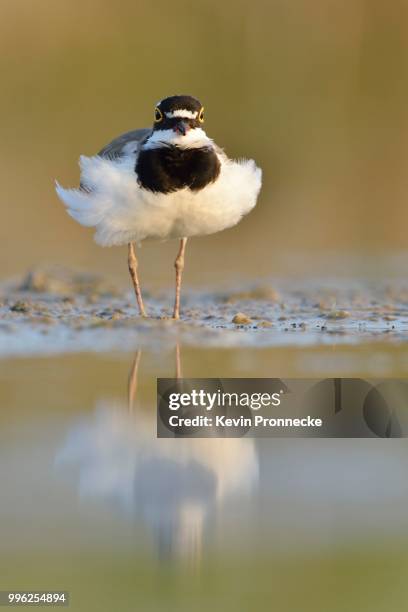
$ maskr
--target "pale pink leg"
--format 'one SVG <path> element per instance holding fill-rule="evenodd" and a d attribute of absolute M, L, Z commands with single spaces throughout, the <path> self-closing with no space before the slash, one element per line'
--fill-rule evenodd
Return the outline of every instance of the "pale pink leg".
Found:
<path fill-rule="evenodd" d="M 173 316 L 174 319 L 179 319 L 180 315 L 180 295 L 182 274 L 184 267 L 184 256 L 187 240 L 187 238 L 182 238 L 180 242 L 180 247 L 175 261 L 176 277 L 176 289 L 174 309 Z"/>
<path fill-rule="evenodd" d="M 134 244 L 129 242 L 128 247 L 128 264 L 129 270 L 132 280 L 137 301 L 139 309 L 140 315 L 144 317 L 146 316 L 141 291 L 140 285 L 137 272 L 137 268 L 138 264 L 136 256 Z"/>

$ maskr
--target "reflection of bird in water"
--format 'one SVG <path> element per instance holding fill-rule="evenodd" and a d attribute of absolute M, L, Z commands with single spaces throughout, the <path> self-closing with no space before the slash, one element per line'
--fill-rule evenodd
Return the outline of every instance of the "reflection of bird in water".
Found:
<path fill-rule="evenodd" d="M 139 410 L 133 412 L 116 403 L 101 402 L 90 419 L 84 419 L 71 430 L 58 458 L 60 463 L 80 466 L 79 489 L 81 497 L 93 497 L 105 501 L 112 501 L 128 514 L 139 518 L 151 527 L 160 556 L 164 558 L 171 556 L 183 558 L 195 564 L 199 561 L 205 528 L 210 526 L 212 518 L 219 513 L 228 499 L 247 496 L 258 480 L 258 463 L 254 444 L 252 439 L 156 439 L 155 411 L 146 412 Z M 137 385 L 140 351 L 135 358 L 129 379 L 129 407 L 132 407 Z M 180 362 L 176 369 L 180 370 Z"/>

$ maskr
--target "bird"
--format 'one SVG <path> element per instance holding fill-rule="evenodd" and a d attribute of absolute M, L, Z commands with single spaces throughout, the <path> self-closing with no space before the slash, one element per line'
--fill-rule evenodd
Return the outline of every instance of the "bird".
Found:
<path fill-rule="evenodd" d="M 82 225 L 95 228 L 95 242 L 102 246 L 128 245 L 128 267 L 141 317 L 147 316 L 139 280 L 136 248 L 145 240 L 160 240 L 179 239 L 179 247 L 175 263 L 175 294 L 173 318 L 180 319 L 180 293 L 187 241 L 190 237 L 215 233 L 235 225 L 255 207 L 261 187 L 263 173 L 253 160 L 242 159 L 232 160 L 204 131 L 204 108 L 198 99 L 189 95 L 173 95 L 158 102 L 155 107 L 153 126 L 126 132 L 113 140 L 92 157 L 81 156 L 79 161 L 81 174 L 79 188 L 65 189 L 56 181 L 56 193 L 64 204 L 69 215 Z"/>

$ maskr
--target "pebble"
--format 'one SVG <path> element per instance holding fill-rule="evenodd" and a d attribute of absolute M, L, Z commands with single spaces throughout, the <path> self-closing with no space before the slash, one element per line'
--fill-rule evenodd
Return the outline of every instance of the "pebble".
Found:
<path fill-rule="evenodd" d="M 335 320 L 348 318 L 350 315 L 349 311 L 343 310 L 334 310 L 325 315 L 327 319 L 335 319 Z"/>
<path fill-rule="evenodd" d="M 233 323 L 237 325 L 247 325 L 251 323 L 251 319 L 245 314 L 240 312 L 233 317 L 232 322 Z"/>
<path fill-rule="evenodd" d="M 11 311 L 16 312 L 26 313 L 30 311 L 32 306 L 28 303 L 23 301 L 16 301 L 10 308 Z"/>

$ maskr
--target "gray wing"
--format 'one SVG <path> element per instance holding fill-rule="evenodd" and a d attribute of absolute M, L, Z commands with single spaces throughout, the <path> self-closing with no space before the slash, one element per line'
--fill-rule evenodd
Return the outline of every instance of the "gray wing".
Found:
<path fill-rule="evenodd" d="M 137 152 L 142 144 L 146 141 L 152 132 L 152 128 L 144 128 L 127 132 L 118 137 L 113 140 L 99 151 L 98 156 L 105 157 L 111 159 L 115 159 Z"/>
<path fill-rule="evenodd" d="M 113 160 L 118 159 L 122 157 L 133 153 L 136 156 L 140 147 L 148 138 L 152 132 L 152 128 L 144 128 L 127 132 L 114 139 L 100 150 L 97 155 Z M 80 183 L 80 189 L 83 191 L 90 192 L 91 190 L 82 180 Z"/>

